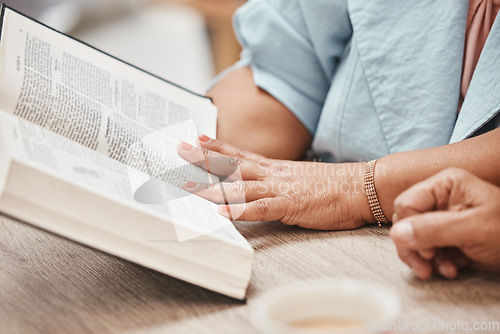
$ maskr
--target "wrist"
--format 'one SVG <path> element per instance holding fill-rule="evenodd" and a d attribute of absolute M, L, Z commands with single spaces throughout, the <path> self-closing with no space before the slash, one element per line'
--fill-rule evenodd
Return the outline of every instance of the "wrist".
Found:
<path fill-rule="evenodd" d="M 394 213 L 394 201 L 397 196 L 412 185 L 407 179 L 407 175 L 412 173 L 404 173 L 404 168 L 402 173 L 399 172 L 400 169 L 395 169 L 394 158 L 393 156 L 386 156 L 379 159 L 375 167 L 374 176 L 375 184 L 380 205 L 383 212 L 388 221 L 392 221 L 392 217 Z"/>

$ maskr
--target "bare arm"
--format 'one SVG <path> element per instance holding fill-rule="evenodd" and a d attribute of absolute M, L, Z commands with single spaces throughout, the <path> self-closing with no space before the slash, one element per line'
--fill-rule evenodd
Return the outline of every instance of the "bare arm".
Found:
<path fill-rule="evenodd" d="M 187 160 L 216 174 L 228 176 L 237 175 L 239 182 L 223 183 L 219 186 L 189 182 L 185 186 L 186 190 L 215 202 L 231 204 L 220 207 L 221 214 L 232 219 L 253 221 L 258 220 L 272 221 L 279 220 L 286 224 L 321 230 L 352 229 L 375 221 L 370 209 L 364 188 L 363 174 L 366 163 L 332 164 L 309 162 L 297 162 L 269 159 L 255 153 L 244 151 L 222 142 L 205 137 L 200 137 L 201 149 L 184 143 L 179 148 L 179 154 Z M 386 217 L 391 219 L 394 211 L 393 204 L 396 197 L 407 188 L 446 168 L 457 167 L 466 169 L 485 180 L 500 186 L 500 128 L 480 136 L 454 144 L 429 149 L 393 154 L 380 159 L 376 169 L 375 182 L 380 201 Z M 239 173 L 235 173 L 235 166 L 239 168 Z"/>
<path fill-rule="evenodd" d="M 481 178 L 500 187 L 500 129 L 496 129 L 483 135 L 453 144 L 427 149 L 398 153 L 381 158 L 376 165 L 375 183 L 382 208 L 387 218 L 391 219 L 394 211 L 393 204 L 396 197 L 412 185 L 424 180 L 445 169 L 452 167 L 462 168 Z"/>
<path fill-rule="evenodd" d="M 255 152 L 270 158 L 294 160 L 300 158 L 311 144 L 312 136 L 302 123 L 282 104 L 269 94 L 255 85 L 251 69 L 247 67 L 236 70 L 225 77 L 208 92 L 208 96 L 212 97 L 219 110 L 218 129 L 218 139 L 239 148 Z"/>

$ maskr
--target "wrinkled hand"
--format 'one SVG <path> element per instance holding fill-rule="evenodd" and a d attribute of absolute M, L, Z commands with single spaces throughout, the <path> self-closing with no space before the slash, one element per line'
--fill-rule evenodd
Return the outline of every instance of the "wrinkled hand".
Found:
<path fill-rule="evenodd" d="M 494 186 L 465 171 L 457 169 L 448 169 L 423 182 L 419 183 L 402 194 L 395 200 L 393 221 L 394 225 L 389 233 L 394 241 L 401 259 L 412 268 L 418 277 L 428 280 L 434 271 L 450 279 L 456 277 L 459 270 L 467 266 L 480 270 L 500 273 L 500 188 Z"/>
<path fill-rule="evenodd" d="M 219 207 L 219 213 L 230 219 L 245 221 L 280 221 L 289 225 L 296 225 L 306 228 L 324 230 L 353 229 L 359 227 L 372 217 L 364 191 L 363 180 L 364 163 L 354 164 L 332 164 L 312 162 L 295 162 L 269 159 L 257 154 L 240 150 L 217 140 L 213 140 L 205 136 L 200 136 L 201 149 L 182 142 L 177 151 L 185 159 L 212 173 L 223 177 L 228 181 L 213 185 L 196 183 L 187 180 L 183 185 L 184 189 L 214 202 L 223 204 Z"/>

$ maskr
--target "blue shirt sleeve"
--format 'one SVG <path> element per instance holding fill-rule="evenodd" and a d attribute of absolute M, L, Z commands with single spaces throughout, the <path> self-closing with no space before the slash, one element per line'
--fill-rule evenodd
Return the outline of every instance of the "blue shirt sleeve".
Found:
<path fill-rule="evenodd" d="M 243 48 L 242 57 L 236 67 L 251 66 L 256 85 L 271 94 L 293 112 L 313 135 L 315 133 L 325 99 L 328 93 L 333 76 L 352 33 L 345 0 L 251 0 L 235 13 L 234 24 L 237 36 Z"/>

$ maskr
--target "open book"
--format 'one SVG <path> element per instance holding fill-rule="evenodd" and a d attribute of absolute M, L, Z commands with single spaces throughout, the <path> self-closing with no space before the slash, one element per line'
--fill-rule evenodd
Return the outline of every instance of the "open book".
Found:
<path fill-rule="evenodd" d="M 0 74 L 0 212 L 60 235 L 169 275 L 238 299 L 243 299 L 250 279 L 253 249 L 228 220 L 219 215 L 215 204 L 183 191 L 178 187 L 183 181 L 218 182 L 216 177 L 185 161 L 177 155 L 177 145 L 183 140 L 196 146 L 199 131 L 215 138 L 217 110 L 210 100 L 154 76 L 49 28 L 3 5 L 1 15 Z"/>

